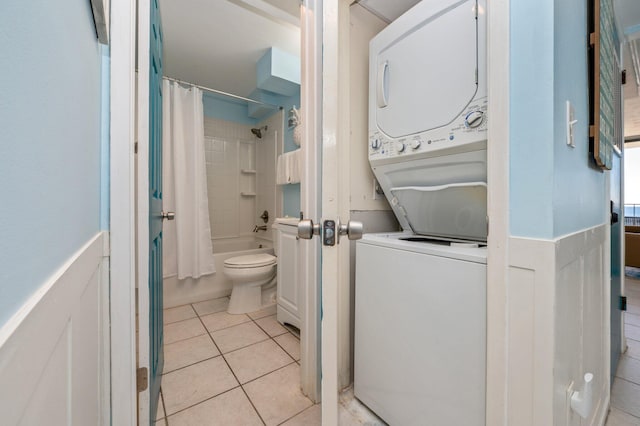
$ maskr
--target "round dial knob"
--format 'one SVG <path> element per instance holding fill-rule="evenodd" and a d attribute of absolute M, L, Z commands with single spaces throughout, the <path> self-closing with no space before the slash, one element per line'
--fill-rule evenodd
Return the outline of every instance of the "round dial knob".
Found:
<path fill-rule="evenodd" d="M 371 145 L 372 149 L 376 150 L 380 148 L 380 140 L 376 138 L 371 141 Z"/>
<path fill-rule="evenodd" d="M 421 145 L 421 141 L 417 140 L 415 140 L 411 142 L 411 148 L 414 150 L 418 149 Z"/>
<path fill-rule="evenodd" d="M 396 148 L 397 152 L 403 152 L 405 149 L 405 144 L 402 142 L 397 142 L 396 144 Z"/>
<path fill-rule="evenodd" d="M 465 125 L 469 128 L 476 128 L 480 126 L 483 122 L 484 120 L 484 113 L 481 111 L 473 111 L 469 113 L 468 113 L 466 117 L 465 118 Z"/>

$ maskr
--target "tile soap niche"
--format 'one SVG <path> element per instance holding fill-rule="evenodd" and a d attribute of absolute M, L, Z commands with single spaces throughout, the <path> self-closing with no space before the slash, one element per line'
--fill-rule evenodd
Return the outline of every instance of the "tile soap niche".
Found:
<path fill-rule="evenodd" d="M 256 170 L 255 151 L 255 142 L 251 141 L 241 141 L 239 145 L 240 152 L 239 159 L 239 166 L 240 172 L 239 181 L 240 195 L 244 197 L 256 197 L 256 178 L 257 174 Z"/>

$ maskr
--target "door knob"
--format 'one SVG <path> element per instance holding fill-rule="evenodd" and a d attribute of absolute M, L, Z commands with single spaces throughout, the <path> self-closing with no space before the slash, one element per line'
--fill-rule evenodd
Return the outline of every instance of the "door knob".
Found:
<path fill-rule="evenodd" d="M 347 224 L 339 224 L 339 230 L 338 235 L 347 235 L 349 240 L 357 240 L 362 238 L 363 232 L 363 223 L 358 221 L 354 221 L 350 220 Z"/>
<path fill-rule="evenodd" d="M 165 220 L 174 220 L 175 218 L 175 212 L 166 212 L 162 211 L 161 216 L 162 219 Z"/>
<path fill-rule="evenodd" d="M 312 220 L 308 219 L 305 219 L 298 222 L 298 237 L 304 239 L 311 239 L 315 235 L 320 235 L 320 224 L 314 224 Z"/>

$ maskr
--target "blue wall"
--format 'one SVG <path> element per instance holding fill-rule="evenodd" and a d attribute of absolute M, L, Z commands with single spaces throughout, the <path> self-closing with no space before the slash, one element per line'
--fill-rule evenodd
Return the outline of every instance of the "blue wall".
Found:
<path fill-rule="evenodd" d="M 587 2 L 583 0 L 556 0 L 555 9 L 554 93 L 554 137 L 555 141 L 554 158 L 554 189 L 553 193 L 554 217 L 554 236 L 564 235 L 606 222 L 605 190 L 605 174 L 589 166 L 589 118 L 587 41 Z M 566 143 L 566 103 L 568 99 L 574 107 L 575 118 L 579 120 L 574 127 L 575 141 L 576 148 L 569 147 Z"/>
<path fill-rule="evenodd" d="M 248 110 L 246 102 L 239 102 L 221 99 L 216 96 L 205 92 L 203 95 L 203 110 L 205 116 L 243 124 L 255 126 L 260 120 L 255 119 L 248 116 Z"/>
<path fill-rule="evenodd" d="M 3 0 L 0 5 L 0 61 L 3 65 L 0 88 L 0 216 L 0 327 L 4 324 L 43 283 L 100 230 L 101 144 L 101 55 L 95 32 L 89 0 L 68 0 L 63 2 Z"/>
<path fill-rule="evenodd" d="M 101 71 L 101 169 L 101 186 L 100 209 L 100 228 L 103 230 L 108 230 L 110 221 L 110 182 L 109 178 L 110 170 L 110 61 L 109 50 L 108 46 L 100 45 L 102 62 Z"/>
<path fill-rule="evenodd" d="M 582 0 L 543 0 L 535 2 L 511 1 L 510 130 L 510 230 L 512 235 L 549 239 L 604 223 L 604 174 L 590 166 L 588 154 L 588 116 L 586 42 L 586 2 Z M 576 148 L 569 148 L 565 142 L 565 104 L 568 99 L 573 103 L 578 122 L 574 128 Z"/>
<path fill-rule="evenodd" d="M 255 126 L 260 122 L 268 118 L 270 115 L 257 119 L 248 117 L 248 111 L 246 103 L 239 103 L 234 101 L 221 99 L 213 95 L 205 94 L 203 97 L 204 115 L 210 117 Z M 293 141 L 293 129 L 288 129 L 287 123 L 288 115 L 288 111 L 295 105 L 298 109 L 300 106 L 300 96 L 299 92 L 295 95 L 290 97 L 286 97 L 275 95 L 279 100 L 284 109 L 285 128 L 284 137 L 284 152 L 288 152 L 300 148 Z M 283 214 L 287 216 L 299 216 L 300 208 L 300 184 L 282 185 L 281 187 L 283 192 Z M 273 113 L 278 112 L 275 109 Z"/>

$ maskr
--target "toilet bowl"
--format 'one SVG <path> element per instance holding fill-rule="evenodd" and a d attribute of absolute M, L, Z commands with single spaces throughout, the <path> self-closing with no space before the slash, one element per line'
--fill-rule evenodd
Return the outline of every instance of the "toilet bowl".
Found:
<path fill-rule="evenodd" d="M 227 259 L 224 263 L 224 274 L 232 281 L 233 287 L 227 312 L 231 314 L 240 314 L 247 313 L 259 310 L 275 302 L 276 263 L 276 257 L 265 253 L 239 256 Z"/>

